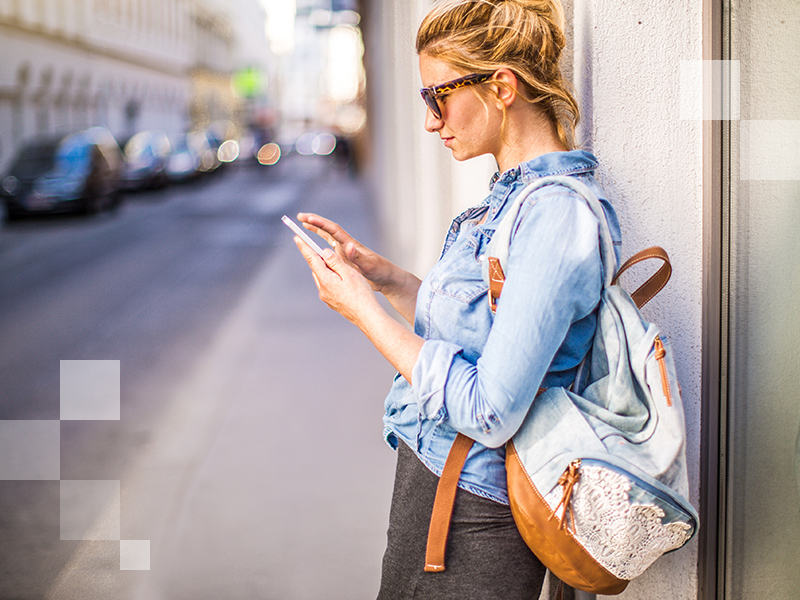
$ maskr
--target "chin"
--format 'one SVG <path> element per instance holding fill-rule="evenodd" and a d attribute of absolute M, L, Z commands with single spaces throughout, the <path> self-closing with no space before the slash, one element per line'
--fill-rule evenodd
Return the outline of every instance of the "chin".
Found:
<path fill-rule="evenodd" d="M 467 152 L 452 150 L 452 155 L 454 159 L 460 162 L 464 162 L 478 157 L 483 155 L 487 153 L 471 153 Z"/>
<path fill-rule="evenodd" d="M 451 148 L 452 155 L 454 159 L 460 162 L 463 162 L 472 158 L 474 158 L 474 156 Z"/>

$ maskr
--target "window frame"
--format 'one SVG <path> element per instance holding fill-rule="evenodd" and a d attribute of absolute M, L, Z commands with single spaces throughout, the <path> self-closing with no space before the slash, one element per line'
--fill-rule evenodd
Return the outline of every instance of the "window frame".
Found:
<path fill-rule="evenodd" d="M 727 486 L 727 450 L 729 297 L 730 230 L 730 121 L 708 118 L 703 121 L 703 290 L 701 392 L 701 433 L 699 498 L 701 527 L 699 531 L 698 574 L 698 600 L 721 600 L 725 598 L 725 562 Z M 703 0 L 703 60 L 729 60 L 731 55 L 730 44 L 730 0 Z M 705 117 L 713 117 L 712 102 L 722 103 L 726 95 L 723 90 L 705 88 L 703 97 Z"/>

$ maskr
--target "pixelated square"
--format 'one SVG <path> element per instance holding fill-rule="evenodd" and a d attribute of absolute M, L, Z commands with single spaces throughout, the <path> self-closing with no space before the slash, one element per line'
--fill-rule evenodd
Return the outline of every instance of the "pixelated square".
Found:
<path fill-rule="evenodd" d="M 60 419 L 65 420 L 120 420 L 120 360 L 61 360 L 60 365 Z"/>
<path fill-rule="evenodd" d="M 120 480 L 62 480 L 60 491 L 60 540 L 120 540 Z"/>
<path fill-rule="evenodd" d="M 680 66 L 680 118 L 684 120 L 740 120 L 740 62 L 735 60 L 682 60 Z"/>
<path fill-rule="evenodd" d="M 120 540 L 120 570 L 150 570 L 150 540 Z"/>
<path fill-rule="evenodd" d="M 60 480 L 60 422 L 56 420 L 2 420 L 0 424 L 0 480 Z"/>

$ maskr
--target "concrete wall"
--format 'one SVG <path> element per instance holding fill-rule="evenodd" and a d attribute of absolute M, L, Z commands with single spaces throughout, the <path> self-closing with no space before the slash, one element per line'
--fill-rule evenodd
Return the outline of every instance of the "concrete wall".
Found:
<path fill-rule="evenodd" d="M 668 287 L 645 310 L 645 317 L 660 324 L 674 346 L 687 420 L 691 499 L 697 507 L 699 470 L 702 252 L 702 121 L 681 119 L 681 61 L 702 59 L 702 3 L 683 0 L 659 4 L 645 1 L 573 0 L 565 3 L 573 46 L 568 54 L 566 68 L 572 74 L 584 117 L 579 137 L 600 159 L 599 177 L 618 211 L 622 223 L 624 257 L 653 244 L 664 246 L 672 258 L 673 277 Z M 435 136 L 423 131 L 424 107 L 417 90 L 420 85 L 414 46 L 416 27 L 431 2 L 424 0 L 382 2 L 379 10 L 369 10 L 366 16 L 371 122 L 374 157 L 370 169 L 389 244 L 388 254 L 396 261 L 422 275 L 438 256 L 445 230 L 453 217 L 488 194 L 488 178 L 494 170 L 493 160 L 484 158 L 457 164 Z M 687 600 L 697 596 L 697 545 L 695 540 L 686 549 L 661 559 L 619 598 Z M 626 286 L 633 287 L 642 274 L 634 272 Z"/>
<path fill-rule="evenodd" d="M 702 121 L 682 119 L 681 108 L 681 62 L 702 59 L 702 5 L 690 0 L 677 0 L 667 3 L 575 0 L 575 81 L 586 118 L 581 132 L 587 146 L 595 152 L 601 162 L 600 179 L 620 216 L 623 238 L 623 257 L 656 243 L 669 252 L 674 272 L 668 287 L 643 310 L 645 317 L 659 324 L 673 344 L 686 416 L 688 439 L 687 455 L 693 504 L 698 507 L 701 414 L 700 410 L 702 265 Z M 662 558 L 618 598 L 694 599 L 697 593 L 697 545 L 695 541 L 678 553 Z M 632 289 L 637 274 L 625 285 Z"/>
<path fill-rule="evenodd" d="M 365 58 L 368 75 L 368 96 L 373 156 L 369 166 L 388 243 L 387 253 L 399 264 L 421 276 L 435 263 L 440 253 L 445 231 L 453 217 L 466 208 L 480 202 L 488 193 L 488 182 L 495 169 L 492 158 L 484 157 L 465 163 L 457 163 L 436 135 L 424 131 L 425 106 L 418 91 L 421 86 L 416 53 L 414 48 L 416 29 L 431 2 L 427 0 L 400 0 L 391 2 L 365 3 L 365 43 L 368 49 Z"/>

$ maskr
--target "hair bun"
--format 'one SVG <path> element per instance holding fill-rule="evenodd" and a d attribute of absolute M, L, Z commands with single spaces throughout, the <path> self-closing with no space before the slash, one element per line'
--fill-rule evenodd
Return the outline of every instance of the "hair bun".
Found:
<path fill-rule="evenodd" d="M 524 9 L 532 11 L 549 20 L 560 29 L 564 29 L 565 18 L 563 6 L 561 0 L 497 0 L 496 5 L 507 4 L 514 4 L 519 6 Z"/>

